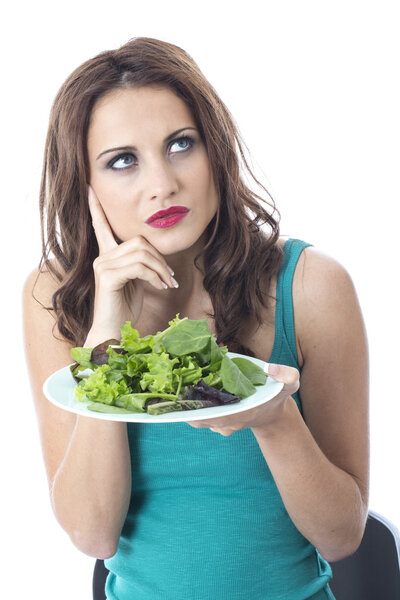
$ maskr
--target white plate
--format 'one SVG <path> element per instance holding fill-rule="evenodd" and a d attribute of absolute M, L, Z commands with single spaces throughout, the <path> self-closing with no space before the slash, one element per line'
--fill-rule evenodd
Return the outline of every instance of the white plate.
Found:
<path fill-rule="evenodd" d="M 129 413 L 122 414 L 100 413 L 89 410 L 86 405 L 93 403 L 88 401 L 79 402 L 75 397 L 74 390 L 76 383 L 68 366 L 53 373 L 45 382 L 43 386 L 44 394 L 52 403 L 61 408 L 79 415 L 106 420 L 128 422 L 156 423 L 167 422 L 182 422 L 216 418 L 241 412 L 260 405 L 276 396 L 283 387 L 283 383 L 267 378 L 266 384 L 262 386 L 256 386 L 256 392 L 250 396 L 237 403 L 220 406 L 204 408 L 195 410 L 175 411 L 158 415 L 150 415 L 146 413 Z M 266 363 L 259 359 L 235 353 L 228 352 L 229 358 L 242 357 L 252 361 L 266 371 Z"/>

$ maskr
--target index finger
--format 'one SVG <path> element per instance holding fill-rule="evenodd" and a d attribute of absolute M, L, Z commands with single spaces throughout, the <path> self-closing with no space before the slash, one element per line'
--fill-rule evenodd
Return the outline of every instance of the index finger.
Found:
<path fill-rule="evenodd" d="M 95 193 L 90 185 L 88 188 L 88 204 L 92 219 L 92 223 L 95 233 L 99 248 L 99 253 L 102 254 L 114 248 L 118 245 L 115 239 L 104 211 Z"/>

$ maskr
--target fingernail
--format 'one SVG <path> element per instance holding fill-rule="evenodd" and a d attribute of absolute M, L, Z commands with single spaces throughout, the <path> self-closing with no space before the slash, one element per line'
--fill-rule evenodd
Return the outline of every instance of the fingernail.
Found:
<path fill-rule="evenodd" d="M 267 372 L 271 377 L 278 375 L 279 371 L 279 365 L 273 363 L 269 363 L 268 365 Z"/>
<path fill-rule="evenodd" d="M 174 274 L 174 270 L 173 272 L 172 268 L 167 265 L 167 267 L 172 277 Z"/>
<path fill-rule="evenodd" d="M 177 288 L 179 287 L 179 285 L 177 281 L 172 277 L 171 276 L 171 280 L 172 282 L 174 287 Z"/>
<path fill-rule="evenodd" d="M 162 284 L 164 288 L 164 289 L 168 289 L 168 285 L 164 282 L 162 280 Z"/>

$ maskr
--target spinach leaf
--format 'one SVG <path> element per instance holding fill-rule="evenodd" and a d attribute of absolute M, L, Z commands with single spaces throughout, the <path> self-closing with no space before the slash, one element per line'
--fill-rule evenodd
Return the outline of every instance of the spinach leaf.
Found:
<path fill-rule="evenodd" d="M 251 382 L 242 372 L 239 368 L 229 357 L 225 355 L 222 360 L 221 367 L 221 376 L 224 388 L 229 392 L 242 398 L 245 398 L 253 394 L 256 390 L 255 386 Z"/>
<path fill-rule="evenodd" d="M 235 357 L 231 359 L 239 368 L 246 377 L 250 380 L 253 385 L 265 385 L 267 378 L 267 374 L 263 370 L 263 369 L 251 361 L 244 358 L 239 357 Z"/>
<path fill-rule="evenodd" d="M 167 352 L 174 356 L 182 356 L 190 354 L 198 354 L 205 362 L 210 359 L 210 350 L 206 348 L 210 345 L 210 340 L 211 336 L 206 319 L 196 320 L 185 319 L 179 322 L 163 339 L 163 344 Z"/>

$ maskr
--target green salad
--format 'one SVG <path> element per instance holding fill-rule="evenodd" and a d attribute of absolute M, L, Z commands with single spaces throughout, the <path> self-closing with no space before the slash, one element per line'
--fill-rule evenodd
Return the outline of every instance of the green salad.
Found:
<path fill-rule="evenodd" d="M 178 314 L 164 331 L 141 338 L 128 320 L 121 328 L 121 340 L 108 340 L 93 348 L 74 347 L 71 351 L 71 356 L 76 361 L 70 368 L 76 382 L 75 395 L 79 401 L 89 401 L 88 409 L 96 412 L 115 413 L 145 413 L 157 415 L 167 412 L 198 409 L 238 402 L 254 393 L 257 385 L 265 385 L 267 376 L 261 368 L 248 359 L 240 357 L 229 358 L 227 346 L 218 346 L 215 336 L 210 333 L 206 319 L 198 320 L 180 319 Z"/>

